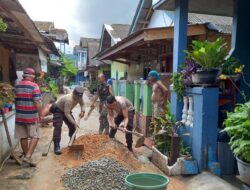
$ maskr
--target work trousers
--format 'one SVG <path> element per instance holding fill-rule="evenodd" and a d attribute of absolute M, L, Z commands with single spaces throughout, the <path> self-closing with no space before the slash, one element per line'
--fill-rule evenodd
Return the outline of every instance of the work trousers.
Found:
<path fill-rule="evenodd" d="M 108 113 L 107 106 L 106 108 L 106 103 L 104 102 L 102 103 L 100 103 L 99 111 L 100 115 L 99 120 L 100 123 L 99 128 L 99 134 L 102 134 L 104 131 L 104 134 L 108 135 L 109 133 L 109 125 L 107 117 Z"/>
<path fill-rule="evenodd" d="M 127 126 L 127 130 L 132 131 L 133 129 L 133 123 L 135 111 L 133 110 L 134 111 L 129 111 L 128 115 L 129 121 Z M 125 133 L 125 136 L 128 149 L 132 149 L 132 142 L 133 144 L 132 134 L 130 133 Z M 115 119 L 115 123 L 118 127 L 120 124 L 124 119 L 123 115 L 118 115 Z M 109 135 L 110 138 L 114 138 L 115 135 L 117 131 L 117 129 L 115 129 L 111 128 Z"/>
<path fill-rule="evenodd" d="M 60 109 L 55 106 L 57 105 L 52 105 L 50 112 L 53 113 L 53 125 L 54 129 L 53 134 L 53 141 L 56 143 L 60 143 L 61 139 L 61 134 L 63 122 L 63 120 L 69 129 L 69 133 L 68 134 L 70 138 L 71 138 L 75 131 L 76 130 L 74 126 L 67 118 L 64 113 Z M 73 116 L 71 112 L 72 118 Z"/>

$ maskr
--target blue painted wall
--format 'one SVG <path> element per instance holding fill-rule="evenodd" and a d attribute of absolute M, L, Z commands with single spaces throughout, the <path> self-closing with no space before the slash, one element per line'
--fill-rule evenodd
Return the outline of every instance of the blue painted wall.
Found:
<path fill-rule="evenodd" d="M 233 22 L 232 41 L 232 54 L 230 55 L 237 57 L 243 65 L 244 64 L 245 64 L 245 68 L 244 70 L 245 76 L 248 82 L 250 83 L 250 28 L 249 21 L 250 13 L 249 9 L 250 5 L 250 1 L 235 0 L 235 6 Z M 241 83 L 241 90 L 244 90 L 246 95 L 249 97 L 250 95 L 250 87 L 243 83 Z M 238 100 L 242 102 L 242 98 L 239 97 Z"/>
<path fill-rule="evenodd" d="M 180 128 L 178 132 L 180 135 L 184 133 L 190 133 L 190 136 L 181 136 L 182 140 L 184 141 L 184 145 L 192 148 L 192 155 L 194 159 L 198 162 L 199 172 L 206 168 L 214 167 L 214 163 L 216 162 L 217 142 L 217 136 L 218 114 L 218 103 L 219 93 L 218 88 L 211 88 L 195 87 L 187 90 L 186 94 L 193 97 L 194 119 L 193 123 L 193 127 L 187 126 Z M 171 96 L 174 94 L 172 92 Z"/>
<path fill-rule="evenodd" d="M 173 72 L 177 72 L 179 69 L 180 65 L 184 63 L 185 61 L 185 55 L 184 50 L 186 49 L 187 45 L 187 29 L 188 9 L 188 0 L 176 0 L 175 2 L 174 23 L 174 44 L 173 65 Z M 177 120 L 180 120 L 181 116 L 182 102 L 180 102 L 175 94 L 174 93 L 172 97 L 171 95 L 171 110 L 172 112 L 175 116 Z"/>

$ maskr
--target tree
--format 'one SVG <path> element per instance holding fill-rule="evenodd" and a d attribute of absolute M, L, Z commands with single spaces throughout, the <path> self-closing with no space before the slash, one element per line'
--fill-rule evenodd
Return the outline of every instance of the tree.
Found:
<path fill-rule="evenodd" d="M 74 65 L 74 60 L 70 59 L 65 57 L 65 55 L 61 54 L 60 61 L 62 64 L 62 65 L 59 70 L 60 76 L 60 80 L 59 78 L 60 82 L 59 87 L 61 93 L 63 93 L 63 85 L 65 85 L 66 81 L 70 78 L 68 77 L 75 76 L 77 73 L 77 69 Z"/>
<path fill-rule="evenodd" d="M 61 64 L 62 62 L 62 68 L 61 66 L 59 73 L 60 71 L 60 75 L 64 77 L 75 76 L 77 73 L 77 69 L 74 65 L 74 61 L 65 57 L 63 54 L 60 59 Z"/>

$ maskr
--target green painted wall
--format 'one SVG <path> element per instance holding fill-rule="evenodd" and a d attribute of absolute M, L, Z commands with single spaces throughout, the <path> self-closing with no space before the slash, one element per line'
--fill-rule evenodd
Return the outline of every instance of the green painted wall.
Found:
<path fill-rule="evenodd" d="M 139 106 L 140 91 L 140 87 L 141 85 L 139 81 L 135 81 L 134 84 L 134 103 L 135 111 L 138 112 L 139 112 L 139 108 L 140 104 Z"/>
<path fill-rule="evenodd" d="M 151 99 L 152 93 L 152 89 L 149 85 L 145 84 L 144 85 L 143 100 L 143 115 L 146 116 L 152 116 L 152 103 Z"/>

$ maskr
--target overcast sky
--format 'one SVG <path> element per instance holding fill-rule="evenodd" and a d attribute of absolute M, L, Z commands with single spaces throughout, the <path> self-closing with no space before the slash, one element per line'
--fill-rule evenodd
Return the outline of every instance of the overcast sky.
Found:
<path fill-rule="evenodd" d="M 139 0 L 18 0 L 22 5 L 28 14 L 33 20 L 44 21 L 53 21 L 56 28 L 62 28 L 68 31 L 70 41 L 72 47 L 74 44 L 74 42 L 78 45 L 80 37 L 89 37 L 100 38 L 102 26 L 104 23 L 111 24 L 131 24 L 136 9 L 139 2 Z"/>

